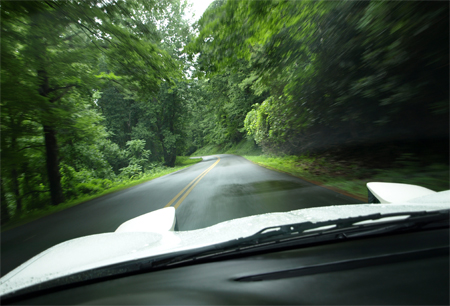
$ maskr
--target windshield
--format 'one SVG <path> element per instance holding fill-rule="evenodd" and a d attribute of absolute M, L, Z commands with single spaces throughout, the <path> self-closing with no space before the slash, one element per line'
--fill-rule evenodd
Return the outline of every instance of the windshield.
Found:
<path fill-rule="evenodd" d="M 373 209 L 385 214 L 389 203 L 402 203 L 405 212 L 409 212 L 413 198 L 449 189 L 449 27 L 449 3 L 445 1 L 208 1 L 169 0 L 157 1 L 1 1 L 1 8 L 1 273 L 2 277 L 43 251 L 71 239 L 113 232 L 125 221 L 167 207 L 174 207 L 176 219 L 167 228 L 183 233 L 213 227 L 204 241 L 216 242 L 215 225 L 258 214 L 262 216 L 234 230 L 236 235 L 247 236 L 300 215 L 280 215 L 278 220 L 266 214 L 319 208 L 329 221 L 353 216 L 348 208 L 324 209 L 331 206 L 381 203 Z M 130 237 L 127 250 L 113 244 L 93 256 L 138 251 Z M 411 184 L 420 186 L 379 185 L 368 191 L 368 182 Z M 186 233 L 170 240 L 175 245 L 182 236 L 186 245 L 196 239 Z M 153 248 L 154 244 L 147 242 L 138 247 Z M 91 269 L 98 256 L 87 263 Z"/>

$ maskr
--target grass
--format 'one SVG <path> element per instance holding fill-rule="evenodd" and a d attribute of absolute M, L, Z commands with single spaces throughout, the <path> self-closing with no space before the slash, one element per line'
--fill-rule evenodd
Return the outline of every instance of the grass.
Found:
<path fill-rule="evenodd" d="M 220 146 L 212 145 L 207 145 L 195 151 L 191 156 L 200 156 L 211 155 L 219 153 L 223 153 L 223 151 L 221 147 Z"/>
<path fill-rule="evenodd" d="M 250 140 L 246 139 L 236 144 L 233 144 L 225 153 L 229 154 L 242 155 L 251 155 L 253 156 L 262 154 L 262 152 L 260 148 L 255 144 L 253 140 Z"/>
<path fill-rule="evenodd" d="M 191 159 L 188 157 L 183 157 L 177 156 L 176 164 L 174 168 L 165 168 L 156 172 L 145 174 L 141 177 L 135 180 L 119 183 L 110 188 L 97 193 L 96 194 L 83 196 L 60 204 L 56 206 L 51 206 L 49 205 L 41 209 L 37 209 L 23 214 L 20 216 L 13 218 L 1 226 L 1 232 L 5 231 L 33 221 L 38 219 L 69 208 L 94 199 L 122 190 L 135 186 L 154 179 L 180 170 L 190 166 L 201 161 L 201 159 Z"/>
<path fill-rule="evenodd" d="M 252 156 L 244 155 L 245 158 L 259 165 L 275 170 L 287 173 L 301 178 L 321 186 L 345 193 L 361 200 L 366 201 L 367 199 L 367 190 L 365 185 L 367 180 L 355 178 L 350 178 L 343 174 L 343 169 L 337 168 L 333 169 L 323 161 L 318 160 L 314 157 L 302 156 L 301 157 L 295 156 L 276 157 L 264 156 Z"/>
<path fill-rule="evenodd" d="M 350 195 L 363 201 L 367 201 L 367 194 L 366 183 L 371 181 L 382 182 L 392 182 L 419 185 L 437 191 L 445 190 L 449 189 L 449 169 L 448 165 L 440 164 L 433 164 L 425 166 L 421 166 L 418 164 L 410 164 L 406 165 L 401 162 L 396 163 L 395 167 L 387 169 L 372 169 L 366 168 L 357 163 L 353 163 L 346 161 L 335 161 L 324 157 L 312 156 L 295 156 L 273 157 L 261 155 L 262 156 L 251 156 L 245 155 L 244 157 L 249 160 L 262 166 L 291 174 L 327 188 Z"/>

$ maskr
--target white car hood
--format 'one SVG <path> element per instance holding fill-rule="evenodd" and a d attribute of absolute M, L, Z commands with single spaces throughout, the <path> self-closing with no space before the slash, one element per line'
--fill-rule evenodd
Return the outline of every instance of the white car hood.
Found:
<path fill-rule="evenodd" d="M 254 234 L 265 227 L 283 225 L 308 221 L 316 222 L 368 215 L 376 213 L 387 213 L 440 210 L 450 208 L 450 190 L 396 204 L 365 204 L 332 206 L 303 209 L 280 213 L 271 213 L 241 218 L 223 222 L 203 229 L 177 232 L 170 231 L 152 232 L 121 232 L 107 233 L 87 236 L 67 241 L 57 245 L 35 256 L 0 279 L 0 295 L 11 293 L 20 289 L 71 274 L 117 263 L 158 255 L 196 248 L 249 236 Z"/>

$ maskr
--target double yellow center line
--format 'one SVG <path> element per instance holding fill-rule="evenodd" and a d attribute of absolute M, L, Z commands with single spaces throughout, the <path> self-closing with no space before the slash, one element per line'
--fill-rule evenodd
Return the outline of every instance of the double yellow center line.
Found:
<path fill-rule="evenodd" d="M 218 164 L 220 160 L 220 156 L 215 156 L 219 159 L 199 175 L 177 194 L 165 207 L 169 207 L 170 206 L 182 195 L 182 197 L 178 200 L 174 206 L 175 209 L 179 207 L 179 206 L 192 190 L 207 173 L 211 170 Z M 188 191 L 185 193 L 186 189 Z"/>

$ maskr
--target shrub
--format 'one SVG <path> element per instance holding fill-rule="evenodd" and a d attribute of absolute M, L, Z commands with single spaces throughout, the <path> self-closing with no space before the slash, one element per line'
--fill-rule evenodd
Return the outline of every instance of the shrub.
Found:
<path fill-rule="evenodd" d="M 90 183 L 81 183 L 76 186 L 76 190 L 78 195 L 83 194 L 89 195 L 94 194 L 102 190 L 101 186 L 97 185 L 93 183 L 89 182 Z"/>
<path fill-rule="evenodd" d="M 138 176 L 141 174 L 142 174 L 142 166 L 135 164 L 130 164 L 130 165 L 124 168 L 121 168 L 120 171 L 121 171 L 120 176 L 128 178 L 130 178 Z"/>

